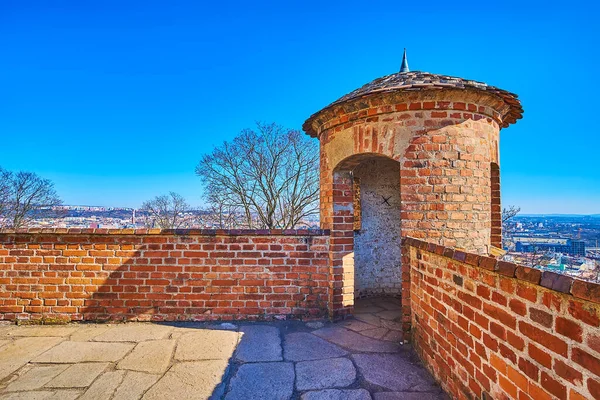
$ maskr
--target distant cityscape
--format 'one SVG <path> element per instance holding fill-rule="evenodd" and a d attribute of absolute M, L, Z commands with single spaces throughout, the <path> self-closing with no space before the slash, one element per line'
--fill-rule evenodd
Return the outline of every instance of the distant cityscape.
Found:
<path fill-rule="evenodd" d="M 503 229 L 503 259 L 523 265 L 577 277 L 582 279 L 600 282 L 600 214 L 595 215 L 518 215 L 505 222 Z M 143 210 L 128 208 L 92 206 L 56 206 L 52 215 L 40 214 L 30 225 L 37 227 L 86 228 L 141 228 L 148 227 L 148 213 Z M 219 228 L 216 217 L 210 212 L 205 210 L 190 210 L 184 214 L 184 228 L 209 229 Z M 301 221 L 300 227 L 318 228 L 318 216 Z"/>
<path fill-rule="evenodd" d="M 523 265 L 565 274 L 582 279 L 600 282 L 600 215 L 517 215 L 505 223 L 503 231 L 503 246 L 506 253 L 503 259 Z"/>
<path fill-rule="evenodd" d="M 53 207 L 52 212 L 40 212 L 29 225 L 33 227 L 62 228 L 101 228 L 114 229 L 137 228 L 150 228 L 154 227 L 149 223 L 149 212 L 141 209 L 117 207 L 65 205 Z M 207 210 L 193 209 L 186 212 L 181 216 L 182 222 L 181 228 L 194 229 L 216 229 L 221 227 L 215 214 Z M 318 228 L 318 216 L 306 218 L 299 223 L 298 227 L 313 228 Z"/>

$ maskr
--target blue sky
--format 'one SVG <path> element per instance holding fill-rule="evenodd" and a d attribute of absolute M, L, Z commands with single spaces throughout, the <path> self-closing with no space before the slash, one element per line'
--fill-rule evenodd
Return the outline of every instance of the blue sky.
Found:
<path fill-rule="evenodd" d="M 597 25 L 598 5 L 588 2 L 472 2 L 326 1 L 216 2 L 184 1 L 22 1 L 0 0 L 0 166 L 10 170 L 31 170 L 52 180 L 66 204 L 78 204 L 137 207 L 146 200 L 171 190 L 183 194 L 191 204 L 201 204 L 201 185 L 193 170 L 201 155 L 256 121 L 275 122 L 298 130 L 309 115 L 341 96 L 375 78 L 398 71 L 403 47 L 407 47 L 411 69 L 459 76 L 484 82 L 518 93 L 525 107 L 524 119 L 501 133 L 502 203 L 520 205 L 524 213 L 600 213 L 600 132 L 596 100 L 600 87 L 597 77 L 599 32 Z"/>

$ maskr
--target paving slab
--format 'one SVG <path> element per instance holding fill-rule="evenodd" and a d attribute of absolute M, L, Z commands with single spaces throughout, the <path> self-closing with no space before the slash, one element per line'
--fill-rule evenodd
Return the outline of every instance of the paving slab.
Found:
<path fill-rule="evenodd" d="M 202 360 L 227 360 L 232 357 L 237 346 L 240 334 L 236 332 L 224 330 L 198 330 L 196 331 L 187 333 L 181 336 L 175 352 L 175 359 L 183 361 Z"/>
<path fill-rule="evenodd" d="M 381 326 L 392 330 L 402 331 L 402 324 L 399 322 L 393 321 L 391 320 L 381 319 Z"/>
<path fill-rule="evenodd" d="M 356 371 L 351 361 L 346 358 L 329 359 L 312 361 L 305 361 L 296 363 L 295 369 L 296 375 L 296 388 L 301 391 L 308 390 L 332 388 L 345 387 L 350 385 L 356 380 Z"/>
<path fill-rule="evenodd" d="M 93 341 L 112 342 L 139 342 L 149 340 L 158 340 L 167 338 L 173 329 L 173 328 L 169 326 L 146 323 L 129 323 L 114 326 L 99 335 L 94 337 Z"/>
<path fill-rule="evenodd" d="M 376 303 L 378 307 L 379 306 L 384 308 L 387 310 L 401 310 L 401 300 L 399 299 L 396 301 L 381 301 Z"/>
<path fill-rule="evenodd" d="M 325 324 L 323 322 L 317 321 L 310 321 L 312 322 L 307 322 L 305 325 L 309 328 L 314 329 L 318 329 L 323 328 Z"/>
<path fill-rule="evenodd" d="M 384 336 L 383 340 L 399 343 L 403 341 L 403 333 L 400 331 L 395 330 L 391 330 Z"/>
<path fill-rule="evenodd" d="M 381 325 L 381 318 L 376 316 L 376 315 L 368 313 L 357 313 L 353 315 L 356 320 L 358 320 L 367 323 L 376 327 L 380 327 Z"/>
<path fill-rule="evenodd" d="M 116 362 L 125 356 L 135 345 L 131 343 L 108 343 L 86 342 L 63 342 L 34 359 L 34 362 L 41 363 L 70 363 L 93 362 Z"/>
<path fill-rule="evenodd" d="M 286 360 L 293 361 L 298 361 L 315 360 L 340 357 L 348 354 L 346 351 L 334 344 L 328 342 L 310 333 L 292 333 L 285 336 L 284 347 L 284 356 Z"/>
<path fill-rule="evenodd" d="M 97 379 L 93 383 L 78 400 L 89 400 L 110 399 L 113 394 L 124 378 L 125 371 L 110 371 L 103 374 Z"/>
<path fill-rule="evenodd" d="M 384 319 L 389 320 L 399 321 L 402 317 L 402 313 L 401 310 L 387 310 L 374 314 L 377 316 Z"/>
<path fill-rule="evenodd" d="M 306 392 L 301 396 L 301 400 L 372 400 L 372 397 L 366 389 L 347 389 L 343 390 L 339 389 L 327 389 L 323 390 Z"/>
<path fill-rule="evenodd" d="M 0 396 L 0 399 L 5 400 L 45 400 L 50 399 L 54 396 L 55 392 L 51 391 L 37 391 L 35 392 L 31 392 L 11 393 Z"/>
<path fill-rule="evenodd" d="M 373 395 L 374 400 L 451 400 L 446 394 L 440 392 L 438 393 L 411 392 L 410 392 L 378 392 Z"/>
<path fill-rule="evenodd" d="M 383 311 L 385 311 L 385 308 L 380 307 L 372 305 L 355 305 L 354 310 L 357 313 L 375 313 Z"/>
<path fill-rule="evenodd" d="M 204 399 L 209 398 L 221 383 L 222 379 L 226 372 L 228 365 L 227 360 L 212 360 L 208 361 L 185 362 L 176 364 L 153 386 L 147 391 L 143 397 L 144 400 L 152 400 L 175 399 L 179 400 L 194 399 Z"/>
<path fill-rule="evenodd" d="M 378 340 L 363 336 L 355 332 L 339 327 L 334 327 L 330 328 L 324 328 L 311 333 L 328 341 L 349 349 L 360 352 L 374 352 L 389 353 L 398 351 L 399 347 L 397 344 Z"/>
<path fill-rule="evenodd" d="M 431 392 L 439 390 L 433 379 L 425 369 L 421 365 L 413 363 L 403 354 L 354 354 L 352 357 L 364 379 L 370 383 L 384 388 L 391 391 L 404 392 Z"/>
<path fill-rule="evenodd" d="M 115 326 L 115 325 L 86 324 L 85 324 L 80 327 L 77 331 L 70 335 L 69 340 L 72 341 L 91 341 L 95 337 L 101 334 Z"/>
<path fill-rule="evenodd" d="M 47 388 L 81 388 L 90 386 L 95 379 L 108 367 L 109 363 L 85 363 L 81 364 L 76 364 L 72 365 L 44 386 Z"/>
<path fill-rule="evenodd" d="M 390 332 L 391 332 L 389 329 L 385 328 L 375 328 L 373 329 L 365 330 L 360 332 L 361 335 L 369 337 L 375 339 L 382 339 Z"/>
<path fill-rule="evenodd" d="M 158 340 L 154 341 L 147 341 L 138 343 L 130 354 L 129 354 L 117 364 L 117 369 L 124 369 L 150 373 L 155 374 L 162 374 L 168 369 L 176 342 L 173 340 Z"/>
<path fill-rule="evenodd" d="M 294 387 L 294 368 L 292 363 L 286 362 L 272 362 L 270 363 L 261 363 L 245 364 L 239 367 L 237 372 L 230 382 L 230 390 L 226 395 L 225 399 L 230 400 L 276 400 L 290 399 L 293 393 Z"/>
<path fill-rule="evenodd" d="M 358 332 L 359 332 L 370 329 L 373 329 L 378 327 L 378 325 L 374 325 L 355 319 L 350 319 L 348 320 L 336 325 Z"/>
<path fill-rule="evenodd" d="M 115 392 L 113 399 L 124 400 L 139 400 L 145 391 L 146 392 L 150 387 L 156 383 L 161 376 L 132 371 L 126 371 L 126 374 L 122 382 Z"/>
<path fill-rule="evenodd" d="M 5 391 L 18 391 L 35 390 L 40 388 L 69 367 L 69 365 L 34 365 L 21 375 L 19 376 L 6 387 Z"/>
<path fill-rule="evenodd" d="M 236 350 L 235 359 L 242 362 L 252 362 L 279 361 L 283 360 L 282 355 L 281 339 L 279 329 L 272 326 L 260 325 L 250 326 L 246 325 L 241 327 L 242 336 Z"/>
<path fill-rule="evenodd" d="M 32 359 L 61 342 L 64 339 L 56 337 L 25 337 L 13 341 L 3 347 L 0 353 L 0 380 L 2 380 L 28 363 Z"/>
<path fill-rule="evenodd" d="M 12 329 L 6 332 L 3 336 L 6 337 L 63 337 L 71 335 L 79 329 L 79 326 L 75 325 L 69 326 L 44 326 L 36 325 L 34 326 L 16 326 Z"/>
<path fill-rule="evenodd" d="M 48 390 L 42 390 L 44 391 L 39 391 L 11 393 L 0 396 L 0 399 L 5 400 L 63 400 L 73 400 L 77 398 L 81 393 L 80 391 L 72 390 L 58 390 L 54 391 Z"/>

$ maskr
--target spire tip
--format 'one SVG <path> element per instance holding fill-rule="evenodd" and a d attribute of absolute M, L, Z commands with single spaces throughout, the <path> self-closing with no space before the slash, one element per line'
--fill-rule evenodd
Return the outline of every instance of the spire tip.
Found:
<path fill-rule="evenodd" d="M 404 50 L 401 66 L 400 71 L 402 73 L 411 71 L 409 69 L 409 68 L 407 60 L 406 49 L 405 47 Z"/>

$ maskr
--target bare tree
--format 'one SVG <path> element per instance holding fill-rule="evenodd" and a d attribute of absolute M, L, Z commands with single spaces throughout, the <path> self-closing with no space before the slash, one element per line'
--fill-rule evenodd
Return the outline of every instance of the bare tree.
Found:
<path fill-rule="evenodd" d="M 0 226 L 14 229 L 27 227 L 33 219 L 37 216 L 49 215 L 53 213 L 53 209 L 62 203 L 55 190 L 53 184 L 50 180 L 42 178 L 35 173 L 20 171 L 15 173 L 0 169 Z"/>
<path fill-rule="evenodd" d="M 148 228 L 175 229 L 184 227 L 188 223 L 189 218 L 187 214 L 191 208 L 182 196 L 174 192 L 171 192 L 167 195 L 158 196 L 153 199 L 142 204 L 141 210 L 145 211 L 147 215 L 143 217 L 145 224 Z"/>
<path fill-rule="evenodd" d="M 534 246 L 532 251 L 530 253 L 529 251 L 528 260 L 528 266 L 532 268 L 539 267 L 544 257 L 544 253 L 538 246 Z"/>
<path fill-rule="evenodd" d="M 516 216 L 520 211 L 520 207 L 514 206 L 512 205 L 507 208 L 503 208 L 502 213 L 502 224 L 506 223 L 509 220 Z"/>
<path fill-rule="evenodd" d="M 318 143 L 296 130 L 289 130 L 275 124 L 257 124 L 256 130 L 248 129 L 244 130 L 230 142 L 225 142 L 210 153 L 203 156 L 196 168 L 196 173 L 205 184 L 205 200 L 221 215 L 220 220 L 231 224 L 233 214 L 242 219 L 239 226 L 251 228 L 294 228 L 305 218 L 318 213 L 319 183 L 319 160 Z"/>
<path fill-rule="evenodd" d="M 243 217 L 238 211 L 237 207 L 234 206 L 217 192 L 215 192 L 206 197 L 210 206 L 207 211 L 205 225 L 211 226 L 215 226 L 222 229 L 230 229 L 244 225 L 243 222 Z"/>
<path fill-rule="evenodd" d="M 0 229 L 4 224 L 3 222 L 7 216 L 7 213 L 10 196 L 11 191 L 10 188 L 10 181 L 11 173 L 5 170 L 0 167 Z"/>

